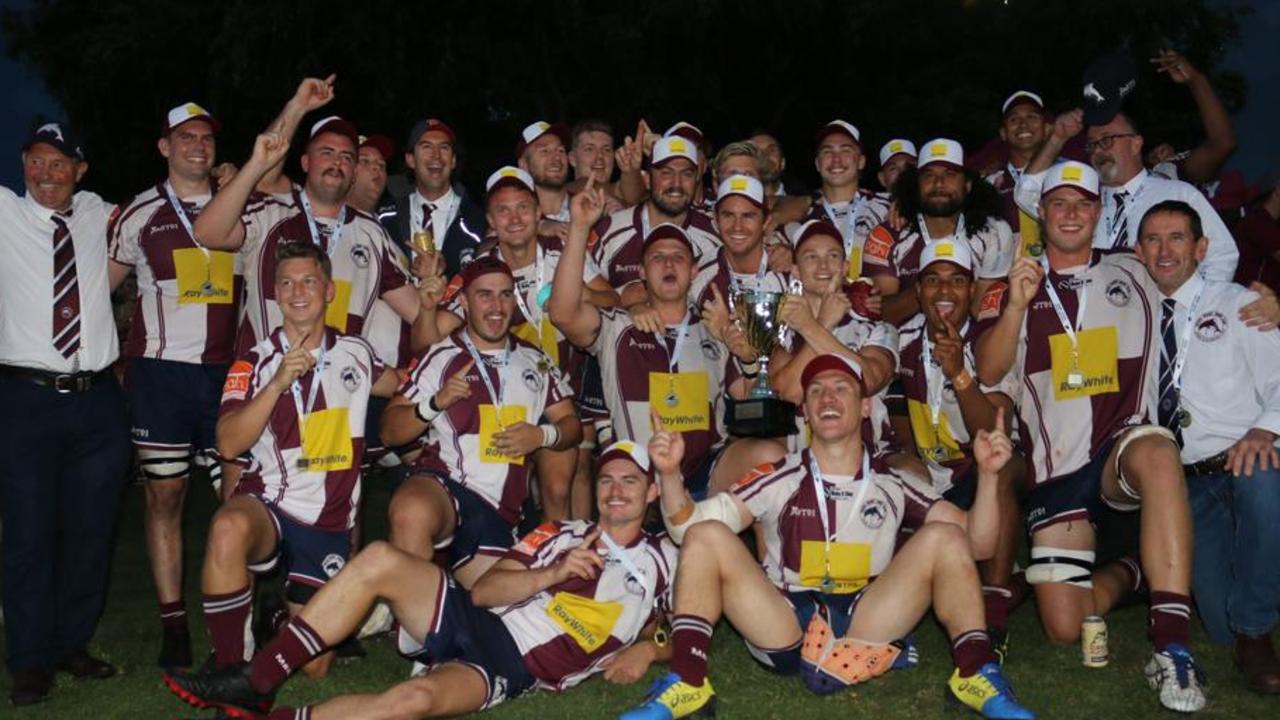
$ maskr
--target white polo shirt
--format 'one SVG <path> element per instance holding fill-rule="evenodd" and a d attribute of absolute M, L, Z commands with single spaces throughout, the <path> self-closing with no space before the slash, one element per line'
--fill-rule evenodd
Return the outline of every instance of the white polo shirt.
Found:
<path fill-rule="evenodd" d="M 68 226 L 72 235 L 80 300 L 81 347 L 77 355 L 65 359 L 53 345 L 54 257 L 52 238 L 56 228 L 52 219 L 53 211 L 40 205 L 28 195 L 18 196 L 7 188 L 0 187 L 0 249 L 5 259 L 0 264 L 0 363 L 54 372 L 99 371 L 111 365 L 119 355 L 117 331 L 111 304 L 107 267 L 107 225 L 115 208 L 93 192 L 75 192 Z"/>

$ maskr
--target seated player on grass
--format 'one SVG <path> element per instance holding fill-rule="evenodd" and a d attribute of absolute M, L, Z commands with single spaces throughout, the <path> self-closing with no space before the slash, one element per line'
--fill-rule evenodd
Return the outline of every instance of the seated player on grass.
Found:
<path fill-rule="evenodd" d="M 367 403 L 371 394 L 390 396 L 398 382 L 394 370 L 386 369 L 365 340 L 325 327 L 325 311 L 335 292 L 328 256 L 314 244 L 286 242 L 277 251 L 274 290 L 284 323 L 228 369 L 216 431 L 218 453 L 234 459 L 248 450 L 250 461 L 232 495 L 214 516 L 208 537 L 203 572 L 204 612 L 217 667 L 240 666 L 254 650 L 245 640 L 251 615 L 252 573 L 268 572 L 284 558 L 287 565 L 286 598 L 294 611 L 341 569 L 350 552 L 350 534 L 361 491 L 360 459 L 363 453 Z M 324 675 L 328 657 L 308 670 Z"/>
<path fill-rule="evenodd" d="M 248 667 L 166 676 L 165 682 L 175 694 L 197 707 L 215 707 L 233 718 L 283 720 L 361 719 L 454 716 L 483 710 L 534 689 L 562 691 L 601 671 L 612 682 L 631 683 L 645 674 L 651 662 L 670 654 L 666 641 L 654 640 L 659 622 L 670 606 L 670 588 L 677 560 L 675 547 L 665 535 L 645 532 L 642 527 L 648 506 L 659 494 L 645 448 L 621 441 L 603 451 L 595 486 L 600 522 L 570 521 L 547 523 L 528 535 L 467 592 L 437 565 L 378 541 L 366 548 L 258 653 Z M 399 650 L 429 666 L 427 671 L 378 695 L 343 695 L 311 708 L 270 708 L 277 689 L 299 667 L 352 632 L 380 597 L 389 604 L 399 624 Z"/>
<path fill-rule="evenodd" d="M 874 464 L 863 446 L 862 425 L 870 410 L 857 364 L 842 356 L 824 354 L 810 361 L 803 374 L 805 415 L 813 434 L 810 448 L 748 474 L 731 490 L 695 504 L 685 490 L 680 470 L 685 442 L 679 433 L 664 432 L 659 419 L 649 450 L 662 490 L 662 511 L 673 540 L 682 543 L 672 624 L 672 672 L 657 681 L 643 705 L 622 715 L 622 720 L 663 720 L 714 713 L 715 694 L 706 676 L 713 626 L 724 614 L 745 639 L 751 655 L 777 673 L 802 673 L 809 690 L 824 695 L 888 672 L 901 649 L 896 643 L 931 609 L 948 634 L 956 667 L 948 683 L 950 695 L 988 718 L 1034 718 L 1032 713 L 1019 705 L 1002 674 L 985 628 L 982 594 L 975 559 L 989 558 L 997 543 L 997 474 L 1011 456 L 1011 443 L 1002 431 L 978 432 L 973 445 L 979 468 L 977 498 L 968 514 L 938 497 L 929 484 Z M 758 520 L 763 525 L 767 548 L 762 568 L 734 535 Z"/>

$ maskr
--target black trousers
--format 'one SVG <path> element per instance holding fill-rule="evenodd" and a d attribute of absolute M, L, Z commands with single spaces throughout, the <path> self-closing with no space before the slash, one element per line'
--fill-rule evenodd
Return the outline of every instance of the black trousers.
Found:
<path fill-rule="evenodd" d="M 80 393 L 61 395 L 56 390 L 21 379 L 0 377 L 0 521 L 4 525 L 0 545 L 0 563 L 7 662 L 9 672 L 50 670 L 64 657 L 84 649 L 92 636 L 105 601 L 114 524 L 129 465 L 129 428 L 121 389 L 111 377 Z"/>

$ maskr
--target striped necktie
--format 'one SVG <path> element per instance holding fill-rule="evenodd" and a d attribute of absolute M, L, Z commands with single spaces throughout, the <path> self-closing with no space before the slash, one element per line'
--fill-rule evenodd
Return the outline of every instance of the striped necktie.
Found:
<path fill-rule="evenodd" d="M 78 284 L 73 240 L 65 217 L 54 213 L 52 220 L 56 227 L 52 240 L 54 261 L 53 304 L 53 315 L 52 334 L 54 347 L 66 358 L 71 358 L 79 351 L 81 344 L 81 331 L 80 318 L 81 302 Z"/>
<path fill-rule="evenodd" d="M 430 234 L 433 240 L 435 239 L 433 216 L 436 209 L 435 205 L 429 202 L 424 201 L 422 206 L 423 210 L 422 229 L 426 233 Z"/>
<path fill-rule="evenodd" d="M 1157 411 L 1157 418 L 1160 425 L 1172 431 L 1180 448 L 1183 444 L 1178 411 L 1179 403 L 1179 393 L 1174 384 L 1173 372 L 1178 350 L 1174 319 L 1176 301 L 1172 298 L 1164 298 L 1162 302 L 1161 331 L 1163 344 L 1160 356 L 1159 383 L 1159 401 Z"/>
<path fill-rule="evenodd" d="M 1126 201 L 1129 195 L 1128 191 L 1123 191 L 1114 194 L 1115 210 L 1109 226 L 1113 231 L 1113 248 L 1129 247 L 1127 240 L 1128 227 L 1128 217 L 1126 211 Z"/>

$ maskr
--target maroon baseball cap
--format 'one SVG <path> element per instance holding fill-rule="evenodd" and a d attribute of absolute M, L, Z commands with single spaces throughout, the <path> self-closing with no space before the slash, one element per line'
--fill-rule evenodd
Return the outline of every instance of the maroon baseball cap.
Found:
<path fill-rule="evenodd" d="M 384 135 L 379 134 L 370 136 L 362 136 L 357 149 L 362 149 L 366 147 L 370 147 L 378 151 L 383 157 L 384 161 L 390 161 L 394 148 L 391 139 Z"/>
<path fill-rule="evenodd" d="M 425 133 L 434 131 L 441 133 L 447 136 L 450 142 L 456 142 L 456 135 L 452 128 L 442 121 L 436 118 L 427 118 L 417 122 L 410 131 L 406 145 L 410 152 Z"/>
<path fill-rule="evenodd" d="M 816 357 L 807 364 L 802 372 L 801 379 L 802 390 L 806 391 L 818 374 L 829 371 L 836 371 L 841 372 L 855 379 L 859 387 L 863 388 L 862 372 L 857 362 L 851 358 L 842 355 L 827 353 Z"/>
<path fill-rule="evenodd" d="M 833 238 L 843 251 L 843 240 L 840 231 L 829 221 L 825 219 L 815 219 L 806 222 L 797 229 L 795 239 L 793 243 L 793 253 L 798 254 L 803 244 L 810 239 L 823 236 Z"/>
<path fill-rule="evenodd" d="M 471 283 L 483 276 L 496 273 L 504 275 L 514 282 L 514 276 L 509 266 L 504 262 L 491 256 L 486 255 L 475 259 L 465 266 L 461 272 L 462 288 L 464 292 Z"/>
<path fill-rule="evenodd" d="M 670 223 L 663 223 L 651 229 L 644 241 L 642 248 L 642 258 L 646 255 L 649 248 L 655 243 L 661 240 L 670 239 L 678 241 L 685 245 L 692 257 L 694 253 L 693 246 L 686 233 L 681 227 Z"/>

